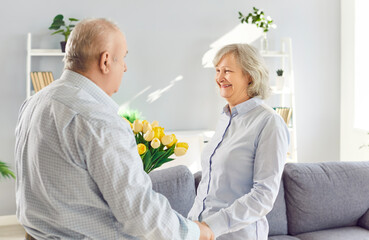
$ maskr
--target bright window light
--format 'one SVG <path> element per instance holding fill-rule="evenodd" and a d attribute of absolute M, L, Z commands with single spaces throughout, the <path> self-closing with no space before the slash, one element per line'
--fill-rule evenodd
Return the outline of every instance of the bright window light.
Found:
<path fill-rule="evenodd" d="M 368 21 L 369 4 L 369 0 L 356 0 L 355 13 L 355 81 L 355 116 L 354 127 L 359 129 L 368 130 L 369 132 L 369 66 L 368 62 L 369 52 L 369 37 L 368 26 L 367 19 Z"/>

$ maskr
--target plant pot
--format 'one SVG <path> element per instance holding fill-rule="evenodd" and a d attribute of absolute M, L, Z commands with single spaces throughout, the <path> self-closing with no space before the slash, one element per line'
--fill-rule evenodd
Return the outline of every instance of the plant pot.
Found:
<path fill-rule="evenodd" d="M 277 76 L 276 81 L 276 86 L 277 90 L 282 90 L 284 87 L 284 81 L 285 83 L 284 78 L 283 76 Z"/>
<path fill-rule="evenodd" d="M 60 43 L 62 52 L 64 53 L 65 51 L 66 43 L 67 42 L 63 41 L 61 42 Z"/>

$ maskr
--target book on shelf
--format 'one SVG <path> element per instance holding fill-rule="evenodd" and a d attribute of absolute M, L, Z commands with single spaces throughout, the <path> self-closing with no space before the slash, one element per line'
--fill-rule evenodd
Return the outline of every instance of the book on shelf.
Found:
<path fill-rule="evenodd" d="M 52 72 L 31 72 L 30 74 L 32 83 L 34 90 L 36 93 L 42 89 L 43 88 L 52 83 L 54 80 Z"/>
<path fill-rule="evenodd" d="M 292 115 L 292 108 L 288 107 L 274 107 L 273 109 L 282 117 L 286 124 L 288 126 L 290 122 Z"/>

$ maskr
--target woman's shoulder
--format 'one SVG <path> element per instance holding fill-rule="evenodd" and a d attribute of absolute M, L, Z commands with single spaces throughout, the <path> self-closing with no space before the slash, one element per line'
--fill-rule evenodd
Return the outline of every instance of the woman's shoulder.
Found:
<path fill-rule="evenodd" d="M 271 107 L 264 103 L 263 103 L 258 106 L 257 111 L 258 119 L 265 124 L 280 125 L 285 125 L 285 123 L 283 119 L 280 114 L 279 114 Z"/>

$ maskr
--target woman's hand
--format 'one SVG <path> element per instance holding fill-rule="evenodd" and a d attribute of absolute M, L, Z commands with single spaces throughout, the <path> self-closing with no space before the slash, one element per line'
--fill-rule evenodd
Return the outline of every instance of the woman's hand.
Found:
<path fill-rule="evenodd" d="M 208 225 L 204 222 L 193 221 L 199 226 L 200 230 L 200 236 L 199 240 L 214 240 L 214 234 Z"/>

